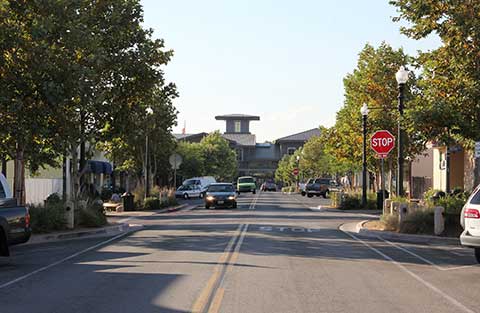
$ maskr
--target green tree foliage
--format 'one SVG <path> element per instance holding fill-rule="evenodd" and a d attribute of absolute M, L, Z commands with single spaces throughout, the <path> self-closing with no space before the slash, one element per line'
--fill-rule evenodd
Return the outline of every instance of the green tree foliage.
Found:
<path fill-rule="evenodd" d="M 330 151 L 332 140 L 335 141 L 332 137 L 333 132 L 333 128 L 320 127 L 321 134 L 311 138 L 306 142 L 300 154 L 300 167 L 299 167 L 302 177 L 316 177 L 332 175 L 338 173 L 342 173 L 346 170 L 342 166 L 342 164 L 335 159 L 335 155 Z"/>
<path fill-rule="evenodd" d="M 356 69 L 344 78 L 345 94 L 345 104 L 337 113 L 336 123 L 334 128 L 330 131 L 327 150 L 332 154 L 341 167 L 353 170 L 359 170 L 361 166 L 363 146 L 362 117 L 360 113 L 361 106 L 365 103 L 369 106 L 370 110 L 368 117 L 367 138 L 371 136 L 375 130 L 388 129 L 392 134 L 396 134 L 397 121 L 399 117 L 397 106 L 398 87 L 395 78 L 395 74 L 401 65 L 408 64 L 410 59 L 401 49 L 394 50 L 387 43 L 383 43 L 377 48 L 367 44 L 360 53 Z M 423 149 L 423 143 L 417 141 L 414 132 L 407 132 L 408 144 L 407 154 L 414 155 Z M 371 171 L 376 171 L 378 163 L 371 150 L 368 146 L 368 165 Z M 407 90 L 415 87 L 415 80 L 411 72 Z M 407 91 L 407 98 L 411 99 L 412 95 Z M 391 151 L 393 156 L 395 151 Z"/>
<path fill-rule="evenodd" d="M 394 21 L 404 20 L 408 22 L 407 26 L 401 28 L 401 32 L 410 37 L 416 39 L 424 38 L 432 34 L 438 35 L 444 43 L 441 47 L 433 51 L 421 53 L 418 60 L 419 66 L 423 68 L 423 74 L 420 81 L 421 95 L 415 114 L 412 114 L 412 122 L 419 132 L 429 139 L 445 141 L 449 141 L 453 138 L 466 143 L 480 139 L 480 80 L 480 20 L 478 16 L 480 9 L 480 1 L 433 1 L 411 0 L 396 0 L 389 2 L 398 8 L 399 15 Z"/>
<path fill-rule="evenodd" d="M 165 83 L 162 67 L 167 64 L 172 55 L 172 51 L 165 51 L 163 40 L 152 39 L 152 30 L 142 28 L 143 14 L 139 0 L 107 0 L 103 1 L 75 0 L 42 1 L 38 0 L 0 0 L 0 114 L 5 126 L 1 128 L 0 152 L 7 153 L 12 158 L 27 160 L 32 167 L 50 163 L 57 156 L 68 152 L 74 164 L 78 164 L 77 149 L 80 143 L 102 141 L 110 144 L 112 156 L 116 147 L 114 143 L 127 148 L 119 162 L 137 168 L 141 154 L 139 139 L 148 130 L 153 131 L 152 152 L 153 168 L 157 168 L 155 159 L 164 162 L 173 143 L 170 133 L 176 113 L 170 101 L 176 96 L 175 85 Z M 74 201 L 80 188 L 78 181 L 84 170 L 73 166 L 73 179 Z M 145 121 L 145 109 L 150 105 L 157 112 L 140 132 L 140 123 Z M 15 176 L 24 175 L 21 171 L 16 171 Z"/>
<path fill-rule="evenodd" d="M 236 154 L 234 150 L 229 146 L 229 142 L 221 136 L 218 131 L 210 134 L 202 139 L 200 143 L 196 143 L 180 142 L 178 146 L 177 152 L 182 156 L 183 160 L 179 170 L 179 174 L 185 177 L 204 176 L 213 176 L 219 181 L 230 181 L 235 177 L 237 170 Z"/>

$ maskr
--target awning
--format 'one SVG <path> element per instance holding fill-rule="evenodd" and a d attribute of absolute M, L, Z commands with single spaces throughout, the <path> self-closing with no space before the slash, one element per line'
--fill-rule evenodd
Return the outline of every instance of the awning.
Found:
<path fill-rule="evenodd" d="M 111 164 L 107 162 L 100 161 L 88 160 L 88 164 L 89 166 L 87 170 L 88 173 L 101 174 L 105 174 L 109 175 L 112 174 L 113 169 Z"/>

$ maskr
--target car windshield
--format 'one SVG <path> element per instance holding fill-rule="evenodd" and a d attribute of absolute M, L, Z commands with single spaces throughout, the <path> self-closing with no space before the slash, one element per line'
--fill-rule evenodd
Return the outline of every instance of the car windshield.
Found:
<path fill-rule="evenodd" d="M 254 179 L 250 177 L 245 177 L 247 178 L 241 178 L 237 181 L 240 183 L 253 183 L 254 181 Z"/>
<path fill-rule="evenodd" d="M 327 179 L 316 179 L 315 182 L 317 184 L 329 184 L 329 180 Z"/>
<path fill-rule="evenodd" d="M 208 192 L 234 192 L 234 189 L 232 185 L 212 185 L 208 187 Z"/>

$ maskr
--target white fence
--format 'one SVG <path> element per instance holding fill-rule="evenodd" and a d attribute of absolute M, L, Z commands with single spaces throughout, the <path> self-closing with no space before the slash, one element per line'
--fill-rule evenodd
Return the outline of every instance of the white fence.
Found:
<path fill-rule="evenodd" d="M 43 202 L 49 195 L 53 193 L 58 193 L 61 197 L 62 191 L 62 179 L 47 179 L 35 178 L 31 178 L 25 180 L 26 203 L 33 204 L 43 204 Z"/>

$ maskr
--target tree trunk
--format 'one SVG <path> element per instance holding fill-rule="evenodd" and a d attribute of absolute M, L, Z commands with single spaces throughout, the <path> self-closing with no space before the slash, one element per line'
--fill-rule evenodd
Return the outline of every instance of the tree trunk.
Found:
<path fill-rule="evenodd" d="M 14 196 L 17 201 L 17 205 L 25 205 L 26 200 L 25 197 L 25 190 L 24 155 L 24 148 L 19 144 L 17 144 L 14 165 Z"/>
<path fill-rule="evenodd" d="M 2 166 L 2 173 L 5 177 L 6 179 L 7 177 L 7 162 L 5 158 L 3 158 L 1 162 Z"/>

